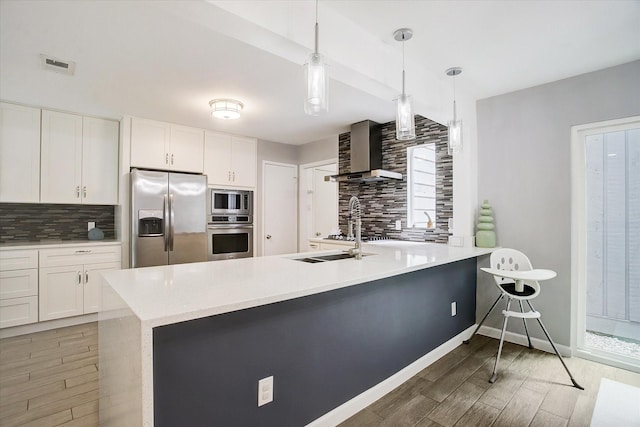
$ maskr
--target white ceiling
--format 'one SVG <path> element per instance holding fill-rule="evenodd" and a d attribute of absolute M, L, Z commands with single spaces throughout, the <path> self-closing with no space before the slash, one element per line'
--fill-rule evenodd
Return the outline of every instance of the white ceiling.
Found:
<path fill-rule="evenodd" d="M 395 28 L 412 27 L 416 36 L 405 44 L 408 92 L 414 95 L 418 112 L 441 122 L 451 111 L 451 81 L 443 73 L 448 66 L 463 66 L 464 72 L 457 80 L 457 98 L 472 101 L 640 59 L 640 1 L 320 1 L 320 46 L 331 62 L 330 113 L 320 117 L 305 117 L 302 106 L 303 91 L 302 64 L 313 43 L 314 1 L 288 1 L 62 1 L 0 0 L 0 99 L 112 118 L 133 115 L 223 131 L 284 143 L 300 144 L 332 136 L 348 129 L 349 124 L 367 118 L 382 122 L 394 120 L 393 98 L 400 86 L 401 46 L 391 38 Z M 208 113 L 208 101 L 219 96 L 241 99 L 247 106 L 241 118 L 234 121 L 212 120 Z M 74 77 L 44 71 L 39 64 L 40 52 L 78 63 Z"/>

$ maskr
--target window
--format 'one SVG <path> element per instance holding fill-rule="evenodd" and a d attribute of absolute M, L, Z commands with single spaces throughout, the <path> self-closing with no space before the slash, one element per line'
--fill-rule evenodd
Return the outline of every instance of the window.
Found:
<path fill-rule="evenodd" d="M 429 228 L 435 228 L 436 214 L 436 167 L 435 144 L 431 143 L 407 148 L 407 223 L 409 227 L 426 229 Z"/>

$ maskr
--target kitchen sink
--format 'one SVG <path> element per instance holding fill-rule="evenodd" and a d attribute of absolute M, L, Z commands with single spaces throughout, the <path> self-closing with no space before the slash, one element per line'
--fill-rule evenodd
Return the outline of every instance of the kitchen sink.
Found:
<path fill-rule="evenodd" d="M 294 260 L 310 263 L 316 263 L 332 261 L 348 259 L 355 259 L 355 256 L 348 253 L 339 253 L 337 254 L 319 255 L 310 257 L 298 258 L 294 258 Z M 367 256 L 372 254 L 367 253 L 363 253 L 362 256 Z"/>

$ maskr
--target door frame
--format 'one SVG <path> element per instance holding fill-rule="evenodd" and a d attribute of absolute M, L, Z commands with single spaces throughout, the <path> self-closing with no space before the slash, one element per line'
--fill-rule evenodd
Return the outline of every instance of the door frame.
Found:
<path fill-rule="evenodd" d="M 586 213 L 585 206 L 586 200 L 584 139 L 588 135 L 618 130 L 633 123 L 640 123 L 640 116 L 633 116 L 624 118 L 571 126 L 571 317 L 571 327 L 570 334 L 572 355 L 632 371 L 639 372 L 636 364 L 625 362 L 624 356 L 614 359 L 604 354 L 584 349 L 584 335 L 586 331 Z"/>
<path fill-rule="evenodd" d="M 306 198 L 308 182 L 306 171 L 310 169 L 323 166 L 331 165 L 335 165 L 338 171 L 338 158 L 334 158 L 330 159 L 303 164 L 298 166 L 298 245 L 299 251 L 307 251 L 307 238 L 303 233 L 304 229 L 302 225 L 302 220 L 303 204 Z"/>
<path fill-rule="evenodd" d="M 279 162 L 267 160 L 262 160 L 261 181 L 261 187 L 260 191 L 261 199 L 260 226 L 259 234 L 257 237 L 259 240 L 258 251 L 259 249 L 259 256 L 264 256 L 264 247 L 265 219 L 266 205 L 265 201 L 266 185 L 266 167 L 267 165 L 291 167 L 295 170 L 298 189 L 296 192 L 296 197 L 298 197 L 299 187 L 299 176 L 298 165 L 289 163 Z M 296 250 L 298 250 L 297 245 L 299 233 L 298 227 L 299 223 L 298 215 L 296 215 Z M 296 207 L 296 212 L 297 214 L 298 200 L 295 201 Z"/>

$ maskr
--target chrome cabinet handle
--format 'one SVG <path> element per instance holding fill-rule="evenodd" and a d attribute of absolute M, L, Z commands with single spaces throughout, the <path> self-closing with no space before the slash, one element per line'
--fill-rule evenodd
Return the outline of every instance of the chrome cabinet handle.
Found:
<path fill-rule="evenodd" d="M 172 154 L 171 157 L 171 165 L 175 164 L 174 163 L 174 154 Z"/>
<path fill-rule="evenodd" d="M 82 277 L 81 272 L 78 271 L 77 273 L 78 275 L 78 284 L 81 284 L 82 280 Z"/>
<path fill-rule="evenodd" d="M 313 248 L 317 248 L 319 246 L 316 244 L 309 244 L 309 247 Z"/>
<path fill-rule="evenodd" d="M 88 271 L 85 271 L 85 283 L 86 285 L 89 281 L 89 276 Z"/>
<path fill-rule="evenodd" d="M 80 196 L 80 186 L 77 186 L 76 189 L 76 197 L 79 198 Z"/>
<path fill-rule="evenodd" d="M 91 253 L 91 250 L 76 250 L 75 253 Z"/>
<path fill-rule="evenodd" d="M 233 180 L 231 181 L 235 182 L 235 172 L 236 171 L 232 172 Z"/>
<path fill-rule="evenodd" d="M 228 171 L 228 181 L 231 181 L 231 171 Z"/>
<path fill-rule="evenodd" d="M 83 198 L 86 198 L 87 196 L 87 190 L 86 186 L 83 186 Z"/>
<path fill-rule="evenodd" d="M 165 158 L 165 164 L 169 164 L 169 155 L 170 154 L 166 153 Z"/>
<path fill-rule="evenodd" d="M 316 232 L 315 235 L 317 237 L 321 236 L 323 234 L 320 232 Z"/>
<path fill-rule="evenodd" d="M 270 234 L 267 234 L 266 237 L 266 239 L 270 240 L 272 237 Z"/>

